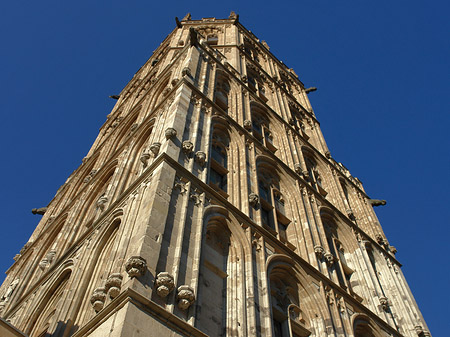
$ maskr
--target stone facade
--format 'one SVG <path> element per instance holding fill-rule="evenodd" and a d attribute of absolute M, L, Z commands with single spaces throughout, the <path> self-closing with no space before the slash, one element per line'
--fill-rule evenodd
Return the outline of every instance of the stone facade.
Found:
<path fill-rule="evenodd" d="M 360 181 L 331 156 L 307 96 L 314 89 L 305 87 L 294 72 L 272 55 L 267 44 L 242 26 L 233 11 L 228 19 L 192 20 L 188 14 L 166 38 L 123 90 L 88 154 L 51 201 L 27 244 L 16 257 L 0 290 L 1 317 L 29 336 L 161 336 L 431 336 L 395 257 L 395 248 L 389 245 L 373 209 L 374 203 L 366 194 Z"/>

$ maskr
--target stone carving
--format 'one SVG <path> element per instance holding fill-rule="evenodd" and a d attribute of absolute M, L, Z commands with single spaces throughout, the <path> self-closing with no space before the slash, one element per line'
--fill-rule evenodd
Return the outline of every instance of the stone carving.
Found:
<path fill-rule="evenodd" d="M 32 214 L 37 215 L 35 214 L 44 215 L 47 210 L 47 207 L 44 207 L 40 208 L 33 208 L 32 210 Z"/>
<path fill-rule="evenodd" d="M 252 124 L 251 120 L 245 120 L 243 124 L 244 128 L 248 131 L 251 131 L 252 129 Z"/>
<path fill-rule="evenodd" d="M 202 151 L 197 151 L 195 155 L 195 159 L 199 164 L 199 165 L 203 167 L 205 165 L 206 159 L 206 153 Z"/>
<path fill-rule="evenodd" d="M 299 163 L 295 163 L 297 164 L 294 164 L 294 169 L 296 173 L 300 175 L 301 173 L 302 175 L 302 168 L 300 164 Z"/>
<path fill-rule="evenodd" d="M 182 71 L 182 76 L 192 77 L 191 72 L 189 67 L 184 67 Z"/>
<path fill-rule="evenodd" d="M 182 144 L 182 150 L 186 155 L 190 155 L 193 151 L 194 146 L 192 142 L 189 140 L 184 140 Z"/>
<path fill-rule="evenodd" d="M 147 266 L 146 261 L 145 259 L 139 256 L 131 256 L 126 263 L 125 266 L 126 271 L 131 278 L 138 277 L 144 275 L 146 271 Z"/>
<path fill-rule="evenodd" d="M 110 275 L 106 281 L 105 286 L 105 292 L 109 295 L 111 299 L 114 299 L 120 292 L 121 285 L 123 277 L 120 273 L 115 273 Z"/>
<path fill-rule="evenodd" d="M 10 284 L 3 295 L 0 299 L 0 305 L 3 305 L 4 306 L 6 302 L 8 302 L 12 295 L 20 280 L 19 277 L 12 282 Z"/>
<path fill-rule="evenodd" d="M 313 92 L 317 90 L 317 88 L 315 87 L 311 87 L 306 89 L 305 88 L 305 93 L 308 94 L 311 92 Z"/>
<path fill-rule="evenodd" d="M 170 127 L 165 130 L 165 135 L 166 139 L 172 139 L 176 137 L 177 133 L 176 129 Z"/>
<path fill-rule="evenodd" d="M 389 249 L 391 253 L 395 255 L 397 252 L 397 251 L 396 247 L 392 246 L 389 246 Z"/>
<path fill-rule="evenodd" d="M 106 289 L 103 287 L 99 287 L 94 290 L 93 295 L 92 295 L 90 300 L 93 307 L 96 312 L 98 312 L 103 309 L 105 301 L 106 301 Z"/>
<path fill-rule="evenodd" d="M 56 255 L 56 251 L 55 249 L 51 249 L 41 261 L 39 264 L 40 269 L 43 270 L 50 266 L 51 263 Z"/>
<path fill-rule="evenodd" d="M 331 155 L 330 151 L 326 151 L 325 154 L 326 158 L 331 159 Z"/>
<path fill-rule="evenodd" d="M 325 252 L 323 247 L 319 245 L 315 245 L 317 246 L 314 246 L 314 251 L 318 258 L 321 259 L 323 257 L 324 253 Z"/>
<path fill-rule="evenodd" d="M 186 182 L 181 178 L 177 176 L 175 178 L 174 188 L 178 188 L 180 189 L 180 193 L 183 194 L 187 191 L 186 184 Z"/>
<path fill-rule="evenodd" d="M 155 284 L 157 288 L 157 293 L 160 297 L 165 298 L 174 288 L 174 278 L 167 272 L 160 272 L 157 276 Z"/>
<path fill-rule="evenodd" d="M 390 311 L 389 310 L 389 302 L 387 298 L 385 297 L 380 297 L 379 299 L 382 309 L 386 312 Z"/>
<path fill-rule="evenodd" d="M 346 211 L 347 215 L 349 218 L 349 219 L 353 221 L 357 219 L 356 218 L 352 210 L 351 209 L 347 209 Z"/>
<path fill-rule="evenodd" d="M 376 234 L 376 237 L 375 235 L 376 240 L 380 245 L 384 245 L 385 243 L 385 241 L 382 235 L 383 234 Z"/>
<path fill-rule="evenodd" d="M 196 207 L 202 203 L 201 197 L 201 193 L 196 189 L 190 192 L 189 199 L 193 201 Z"/>
<path fill-rule="evenodd" d="M 94 176 L 97 172 L 97 170 L 91 170 L 91 171 L 88 176 L 87 175 L 83 181 L 84 183 L 88 183 Z"/>
<path fill-rule="evenodd" d="M 417 335 L 421 336 L 419 335 L 423 334 L 424 330 L 423 330 L 422 326 L 418 325 L 414 327 L 415 330 L 417 334 Z"/>
<path fill-rule="evenodd" d="M 108 199 L 106 195 L 104 194 L 102 195 L 101 195 L 97 201 L 97 206 L 101 211 L 105 211 L 104 210 L 106 206 L 107 201 L 108 203 Z"/>
<path fill-rule="evenodd" d="M 177 300 L 178 298 L 178 307 L 182 310 L 187 310 L 193 303 L 195 299 L 195 297 L 193 289 L 187 285 L 183 285 L 178 288 Z"/>
<path fill-rule="evenodd" d="M 30 241 L 26 243 L 22 248 L 19 253 L 21 255 L 23 255 L 27 249 L 31 246 L 32 242 L 33 241 Z"/>
<path fill-rule="evenodd" d="M 152 144 L 149 148 L 155 158 L 158 154 L 161 146 L 161 143 L 157 142 L 156 142 Z"/>
<path fill-rule="evenodd" d="M 336 259 L 332 253 L 328 252 L 324 254 L 324 257 L 328 266 L 331 267 L 334 263 L 336 260 Z"/>
<path fill-rule="evenodd" d="M 187 21 L 191 20 L 191 13 L 187 13 L 183 19 L 181 20 L 183 21 Z"/>
<path fill-rule="evenodd" d="M 382 206 L 386 205 L 386 200 L 373 199 L 369 199 L 369 203 L 374 207 L 378 206 Z"/>
<path fill-rule="evenodd" d="M 150 154 L 146 151 L 145 151 L 141 154 L 140 159 L 140 160 L 143 164 L 144 168 L 147 167 L 148 163 L 148 161 L 150 158 Z"/>
<path fill-rule="evenodd" d="M 249 196 L 249 204 L 254 207 L 256 207 L 257 206 L 259 202 L 259 198 L 258 194 L 254 193 L 250 193 Z"/>
<path fill-rule="evenodd" d="M 229 20 L 230 19 L 238 20 L 239 19 L 239 15 L 234 12 L 235 11 L 231 11 L 229 16 Z"/>

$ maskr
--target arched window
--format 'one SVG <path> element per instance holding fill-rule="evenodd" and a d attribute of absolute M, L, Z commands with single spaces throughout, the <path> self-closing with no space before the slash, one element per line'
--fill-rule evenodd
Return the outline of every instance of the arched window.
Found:
<path fill-rule="evenodd" d="M 329 265 L 331 270 L 334 268 L 339 283 L 342 288 L 347 289 L 351 292 L 351 277 L 354 272 L 354 270 L 348 266 L 345 255 L 345 249 L 343 245 L 339 240 L 337 226 L 334 220 L 327 214 L 321 213 L 321 217 L 324 228 L 327 241 L 329 248 L 329 253 L 331 253 L 335 262 L 331 265 Z"/>
<path fill-rule="evenodd" d="M 214 98 L 215 103 L 222 109 L 227 112 L 228 110 L 228 99 L 230 91 L 230 87 L 229 82 L 225 77 L 220 74 L 217 78 L 215 91 Z"/>
<path fill-rule="evenodd" d="M 294 127 L 305 139 L 309 139 L 309 137 L 306 133 L 306 129 L 304 119 L 304 114 L 296 107 L 292 105 L 289 106 L 292 118 L 290 122 Z"/>
<path fill-rule="evenodd" d="M 285 265 L 277 265 L 269 273 L 270 297 L 272 320 L 272 333 L 274 337 L 305 337 L 311 334 L 307 327 L 309 323 L 301 309 L 299 283 L 295 276 L 295 271 L 291 268 Z"/>
<path fill-rule="evenodd" d="M 268 102 L 268 98 L 266 96 L 266 90 L 264 84 L 264 82 L 259 74 L 254 70 L 249 67 L 247 74 L 247 83 L 250 90 L 254 93 L 258 94 L 258 95 L 264 102 Z"/>
<path fill-rule="evenodd" d="M 227 269 L 230 245 L 230 232 L 227 226 L 224 218 L 216 217 L 208 222 L 206 230 L 206 237 L 203 245 L 201 273 L 199 283 L 199 296 L 201 297 L 198 309 L 196 325 L 209 336 L 226 336 L 227 292 L 228 273 Z"/>
<path fill-rule="evenodd" d="M 323 196 L 324 196 L 328 195 L 323 186 L 322 179 L 322 177 L 319 171 L 318 166 L 315 160 L 312 155 L 311 155 L 307 152 L 303 151 L 304 158 L 306 166 L 308 173 L 308 180 L 314 189 L 318 192 Z"/>
<path fill-rule="evenodd" d="M 226 197 L 228 197 L 227 190 L 228 158 L 229 138 L 228 133 L 225 127 L 218 123 L 215 123 L 213 127 L 211 147 L 211 155 L 209 177 L 209 184 L 214 188 L 220 193 L 221 193 Z"/>
<path fill-rule="evenodd" d="M 64 272 L 57 282 L 47 291 L 47 295 L 43 297 L 32 317 L 31 325 L 27 333 L 31 336 L 48 336 L 53 332 L 54 325 L 56 322 L 58 312 L 62 299 L 67 288 L 69 279 L 71 274 L 71 270 Z"/>
<path fill-rule="evenodd" d="M 285 201 L 283 195 L 280 190 L 279 178 L 272 173 L 270 168 L 263 165 L 259 165 L 258 170 L 258 189 L 260 201 L 260 211 L 261 225 L 267 229 L 271 230 L 274 235 L 278 235 L 279 239 L 284 242 L 287 242 L 286 230 L 290 222 L 286 215 L 285 206 Z"/>
<path fill-rule="evenodd" d="M 273 135 L 270 129 L 270 123 L 266 113 L 261 107 L 255 104 L 251 104 L 252 128 L 252 133 L 254 137 L 272 152 L 276 152 L 277 148 L 275 147 L 273 139 Z"/>

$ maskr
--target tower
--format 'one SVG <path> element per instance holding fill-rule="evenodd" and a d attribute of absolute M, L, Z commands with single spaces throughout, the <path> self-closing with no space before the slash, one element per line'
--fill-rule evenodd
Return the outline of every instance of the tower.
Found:
<path fill-rule="evenodd" d="M 381 202 L 368 197 L 359 181 L 329 153 L 318 122 L 307 97 L 308 91 L 294 73 L 272 55 L 267 44 L 245 29 L 234 13 L 226 20 L 211 19 L 193 20 L 187 15 L 168 36 L 120 94 L 118 101 L 82 164 L 68 179 L 49 204 L 37 228 L 9 271 L 0 292 L 3 317 L 30 336 L 103 336 L 164 335 L 316 336 L 325 335 L 372 336 L 429 336 L 426 325 L 402 275 L 394 250 L 388 243 L 371 205 Z"/>

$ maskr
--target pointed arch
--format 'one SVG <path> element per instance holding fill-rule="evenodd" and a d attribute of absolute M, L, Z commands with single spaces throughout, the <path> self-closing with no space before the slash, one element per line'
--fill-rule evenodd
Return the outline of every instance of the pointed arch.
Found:
<path fill-rule="evenodd" d="M 62 267 L 60 272 L 55 274 L 52 278 L 54 279 L 47 288 L 43 290 L 40 297 L 33 302 L 37 304 L 33 312 L 30 316 L 25 333 L 32 336 L 40 336 L 45 334 L 57 322 L 54 320 L 58 318 L 58 309 L 60 309 L 62 298 L 64 297 L 64 293 L 67 289 L 72 272 L 72 261 L 67 261 Z"/>

